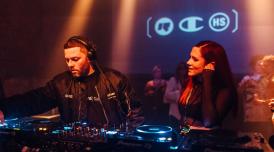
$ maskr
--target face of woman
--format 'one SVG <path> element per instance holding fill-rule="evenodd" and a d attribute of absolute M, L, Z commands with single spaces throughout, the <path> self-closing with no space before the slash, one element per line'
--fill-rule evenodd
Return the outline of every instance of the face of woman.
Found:
<path fill-rule="evenodd" d="M 195 76 L 203 72 L 203 70 L 205 66 L 205 60 L 202 56 L 201 52 L 201 48 L 199 47 L 193 47 L 190 54 L 190 57 L 187 62 L 188 68 L 188 76 Z"/>

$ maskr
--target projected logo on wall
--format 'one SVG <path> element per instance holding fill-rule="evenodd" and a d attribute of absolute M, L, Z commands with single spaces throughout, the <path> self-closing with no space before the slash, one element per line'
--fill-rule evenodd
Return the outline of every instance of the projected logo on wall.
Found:
<path fill-rule="evenodd" d="M 186 17 L 182 19 L 178 22 L 178 27 L 182 33 L 183 32 L 190 33 L 202 31 L 207 26 L 209 27 L 212 32 L 222 32 L 228 30 L 230 26 L 232 28 L 231 32 L 234 33 L 238 30 L 238 12 L 234 9 L 232 9 L 232 13 L 228 14 L 223 12 L 218 12 L 211 15 L 208 20 L 207 20 L 200 16 L 194 16 Z M 174 30 L 175 26 L 174 25 L 174 21 L 170 18 L 166 17 L 162 17 L 156 20 L 154 24 L 153 23 L 153 19 L 154 18 L 150 17 L 147 20 L 147 25 L 146 32 L 147 37 L 152 38 L 152 37 L 151 33 L 155 31 L 156 35 L 163 36 L 167 36 L 171 34 Z M 231 24 L 231 20 L 234 20 L 234 24 Z"/>

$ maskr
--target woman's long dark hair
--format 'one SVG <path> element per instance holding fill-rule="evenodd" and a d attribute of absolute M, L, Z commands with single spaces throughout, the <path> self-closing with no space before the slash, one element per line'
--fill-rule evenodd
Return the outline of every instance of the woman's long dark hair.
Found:
<path fill-rule="evenodd" d="M 225 50 L 221 45 L 215 42 L 206 40 L 208 41 L 202 41 L 195 45 L 196 47 L 200 47 L 201 53 L 201 54 L 204 58 L 206 63 L 204 64 L 212 63 L 210 62 L 215 62 L 215 68 L 214 77 L 216 81 L 214 84 L 214 85 L 218 85 L 218 87 L 229 87 L 229 88 L 234 86 L 232 74 L 231 70 L 227 57 Z"/>
<path fill-rule="evenodd" d="M 213 85 L 218 88 L 228 88 L 230 89 L 232 94 L 231 99 L 231 107 L 232 105 L 234 110 L 233 110 L 236 115 L 237 111 L 237 108 L 238 100 L 236 88 L 232 74 L 232 73 L 228 60 L 225 50 L 221 45 L 213 41 L 205 40 L 207 41 L 202 41 L 196 44 L 195 47 L 200 47 L 201 53 L 205 60 L 206 64 L 213 62 L 215 62 L 215 69 L 214 76 L 213 81 L 214 79 L 214 83 Z"/>
<path fill-rule="evenodd" d="M 184 88 L 186 86 L 188 78 L 187 74 L 187 70 L 188 68 L 186 62 L 179 62 L 176 69 L 175 75 L 176 81 L 181 83 L 182 88 Z"/>

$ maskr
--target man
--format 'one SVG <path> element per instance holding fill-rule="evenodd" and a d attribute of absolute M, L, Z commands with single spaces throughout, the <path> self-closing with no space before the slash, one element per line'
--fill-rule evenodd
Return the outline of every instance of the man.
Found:
<path fill-rule="evenodd" d="M 141 113 L 140 103 L 135 100 L 135 94 L 126 77 L 119 72 L 111 69 L 101 69 L 96 60 L 96 51 L 93 43 L 81 36 L 72 36 L 64 45 L 64 54 L 69 70 L 56 76 L 43 87 L 33 90 L 22 95 L 18 95 L 7 98 L 2 102 L 0 114 L 0 119 L 8 118 L 28 116 L 41 113 L 58 106 L 62 121 L 67 122 L 86 120 L 95 126 L 99 127 L 103 127 L 116 125 L 117 126 L 123 123 L 129 123 L 130 127 L 135 127 L 143 123 L 144 118 Z"/>

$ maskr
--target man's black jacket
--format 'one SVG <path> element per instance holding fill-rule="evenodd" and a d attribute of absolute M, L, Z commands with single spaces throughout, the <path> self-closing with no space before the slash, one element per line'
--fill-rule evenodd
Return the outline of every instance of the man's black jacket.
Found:
<path fill-rule="evenodd" d="M 133 88 L 131 87 L 127 78 L 119 72 L 111 69 L 103 69 L 104 72 L 96 70 L 96 72 L 90 76 L 79 78 L 75 78 L 67 71 L 56 76 L 43 87 L 30 91 L 24 94 L 13 96 L 5 99 L 1 108 L 6 118 L 22 117 L 42 113 L 56 107 L 58 107 L 61 117 L 64 122 L 79 121 L 84 119 L 98 126 L 109 124 L 107 125 L 118 125 L 127 121 L 133 128 L 143 123 L 144 119 L 141 108 L 141 104 L 136 98 Z"/>

